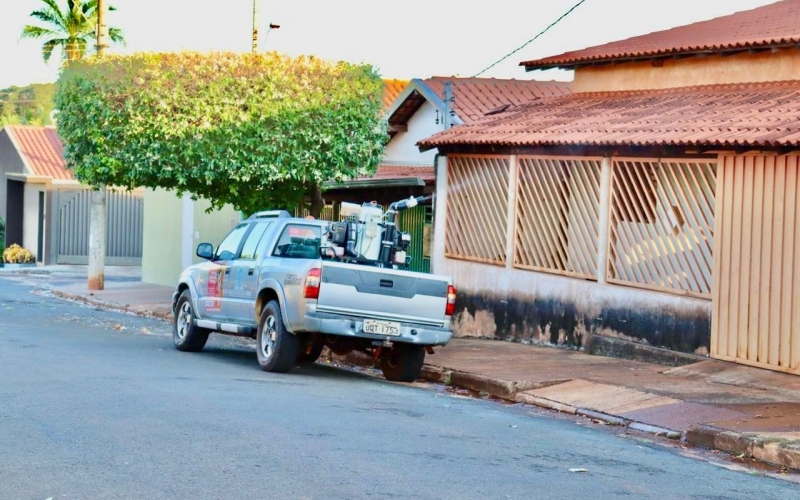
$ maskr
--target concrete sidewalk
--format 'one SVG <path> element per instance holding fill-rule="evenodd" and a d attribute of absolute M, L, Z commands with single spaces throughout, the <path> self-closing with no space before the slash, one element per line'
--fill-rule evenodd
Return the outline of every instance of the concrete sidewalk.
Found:
<path fill-rule="evenodd" d="M 172 295 L 175 288 L 156 285 L 139 282 L 106 282 L 104 291 L 89 291 L 85 283 L 70 284 L 52 287 L 53 295 L 72 300 L 76 300 L 100 307 L 115 309 L 169 320 L 172 316 Z"/>
<path fill-rule="evenodd" d="M 684 437 L 690 443 L 754 457 L 773 464 L 800 469 L 800 377 L 711 360 L 675 368 L 641 362 L 587 355 L 579 352 L 555 348 L 476 339 L 457 339 L 426 359 L 428 377 L 519 402 L 601 419 L 607 422 L 674 437 Z"/>
<path fill-rule="evenodd" d="M 478 339 L 454 339 L 448 346 L 436 349 L 436 354 L 427 357 L 423 378 L 470 389 L 508 400 L 586 416 L 643 431 L 684 439 L 690 443 L 752 457 L 781 466 L 800 469 L 800 377 L 772 372 L 714 360 L 707 360 L 675 368 L 641 362 L 597 356 L 556 348 Z M 105 291 L 89 292 L 83 282 L 56 285 L 50 288 L 58 296 L 91 304 L 166 319 L 171 318 L 172 288 L 138 282 L 108 282 Z M 371 358 L 351 354 L 346 361 L 362 364 L 371 363 Z"/>

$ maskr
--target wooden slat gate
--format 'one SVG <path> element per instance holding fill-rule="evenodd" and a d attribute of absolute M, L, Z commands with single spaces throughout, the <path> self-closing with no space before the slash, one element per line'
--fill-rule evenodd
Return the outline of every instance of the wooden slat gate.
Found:
<path fill-rule="evenodd" d="M 717 248 L 714 274 L 711 355 L 716 358 L 800 375 L 800 234 L 800 195 L 799 157 L 795 155 L 776 156 L 754 156 L 725 156 L 721 159 L 717 183 L 718 189 L 715 237 Z"/>
<path fill-rule="evenodd" d="M 107 193 L 107 244 L 106 265 L 140 266 L 142 258 L 143 236 L 143 191 L 132 192 L 109 189 Z M 58 209 L 54 224 L 56 263 L 83 265 L 88 264 L 90 205 L 91 189 L 58 189 L 57 194 L 56 205 Z"/>

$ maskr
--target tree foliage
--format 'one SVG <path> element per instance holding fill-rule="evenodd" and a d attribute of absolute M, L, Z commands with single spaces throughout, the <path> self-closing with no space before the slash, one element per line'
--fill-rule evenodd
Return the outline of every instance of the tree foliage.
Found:
<path fill-rule="evenodd" d="M 92 48 L 92 42 L 96 40 L 96 30 L 98 11 L 98 0 L 66 0 L 63 9 L 58 0 L 41 0 L 42 6 L 29 15 L 39 23 L 25 26 L 20 37 L 43 40 L 42 51 L 42 56 L 45 62 L 49 61 L 55 49 L 60 48 L 63 60 L 72 61 L 83 58 Z M 124 43 L 124 37 L 120 29 L 111 27 L 108 31 L 109 39 L 115 43 Z M 116 10 L 112 5 L 109 10 Z"/>
<path fill-rule="evenodd" d="M 292 58 L 277 54 L 183 53 L 175 54 L 142 54 L 96 58 L 73 63 L 61 73 L 55 97 L 59 133 L 64 141 L 67 162 L 81 182 L 132 187 L 166 188 L 208 199 L 216 209 L 228 203 L 245 212 L 277 207 L 292 208 L 309 199 L 324 181 L 341 181 L 375 172 L 388 134 L 380 113 L 382 82 L 371 66 L 328 62 L 312 57 Z"/>
<path fill-rule="evenodd" d="M 7 125 L 33 125 L 38 126 L 51 124 L 50 115 L 53 108 L 52 102 L 55 86 L 51 84 L 34 84 L 23 87 L 12 87 L 0 90 L 0 127 Z"/>

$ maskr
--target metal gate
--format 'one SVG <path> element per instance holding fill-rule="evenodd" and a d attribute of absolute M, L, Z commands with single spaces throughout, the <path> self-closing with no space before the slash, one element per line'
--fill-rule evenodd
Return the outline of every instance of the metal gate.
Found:
<path fill-rule="evenodd" d="M 715 358 L 800 375 L 800 291 L 798 285 L 800 274 L 800 173 L 800 155 L 745 156 L 726 156 L 718 171 L 717 217 L 715 235 L 717 248 L 714 275 L 711 355 Z"/>
<path fill-rule="evenodd" d="M 143 191 L 139 190 L 133 192 L 109 189 L 107 193 L 107 242 L 106 265 L 140 266 L 142 258 L 143 236 Z M 88 264 L 91 189 L 59 189 L 57 193 L 57 216 L 55 220 L 56 248 L 56 263 L 61 264 L 72 264 L 83 265 Z"/>
<path fill-rule="evenodd" d="M 399 229 L 411 235 L 411 243 L 408 252 L 412 259 L 410 266 L 410 270 L 418 272 L 430 273 L 430 259 L 432 216 L 432 205 L 421 205 L 414 208 L 399 213 Z"/>

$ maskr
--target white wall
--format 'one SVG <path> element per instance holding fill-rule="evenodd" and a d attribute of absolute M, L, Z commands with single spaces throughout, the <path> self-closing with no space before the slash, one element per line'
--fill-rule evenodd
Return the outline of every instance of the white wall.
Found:
<path fill-rule="evenodd" d="M 443 129 L 441 112 L 439 116 L 440 124 L 436 125 L 436 109 L 433 105 L 426 101 L 420 109 L 413 115 L 408 124 L 407 131 L 396 134 L 385 148 L 383 161 L 389 163 L 412 163 L 432 165 L 437 150 L 432 150 L 421 153 L 416 143 L 435 134 Z"/>
<path fill-rule="evenodd" d="M 36 256 L 38 261 L 42 256 L 37 255 L 39 220 L 39 192 L 46 192 L 46 187 L 42 184 L 38 184 L 26 183 L 24 189 L 24 204 L 23 227 L 23 247 L 27 249 Z M 46 230 L 43 234 L 44 241 L 42 249 L 46 248 Z M 45 199 L 45 211 L 48 204 Z"/>

